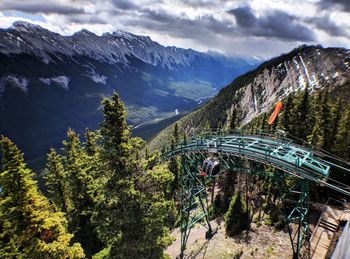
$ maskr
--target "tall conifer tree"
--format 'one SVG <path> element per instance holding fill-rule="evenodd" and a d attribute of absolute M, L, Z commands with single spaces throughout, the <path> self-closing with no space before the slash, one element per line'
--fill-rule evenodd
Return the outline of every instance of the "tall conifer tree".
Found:
<path fill-rule="evenodd" d="M 120 99 L 116 93 L 110 98 L 102 101 L 104 118 L 101 124 L 101 141 L 103 146 L 102 153 L 102 167 L 107 179 L 106 183 L 103 189 L 103 198 L 99 202 L 93 218 L 98 232 L 108 249 L 109 258 L 160 258 L 166 245 L 168 244 L 167 239 L 168 232 L 162 228 L 166 219 L 167 211 L 167 203 L 163 196 L 159 196 L 161 193 L 157 185 L 152 185 L 152 189 L 147 189 L 150 183 L 147 183 L 144 177 L 143 168 L 137 160 L 137 154 L 140 150 L 143 142 L 138 138 L 130 138 L 130 134 L 129 129 L 126 123 L 126 114 L 124 108 L 124 104 Z M 153 195 L 159 198 L 159 203 L 156 203 Z M 159 180 L 166 175 L 162 174 Z"/>
<path fill-rule="evenodd" d="M 54 211 L 45 197 L 39 191 L 30 170 L 26 168 L 23 160 L 23 156 L 15 145 L 7 137 L 2 137 L 0 141 L 2 153 L 2 166 L 0 176 L 0 187 L 1 185 L 0 200 L 0 258 L 84 258 L 84 252 L 79 244 L 69 244 L 73 235 L 66 233 L 66 220 L 63 213 Z"/>
<path fill-rule="evenodd" d="M 72 210 L 73 205 L 70 200 L 69 187 L 67 183 L 67 176 L 62 163 L 62 158 L 53 148 L 48 155 L 47 160 L 47 167 L 48 173 L 45 177 L 47 190 L 49 194 L 49 197 L 57 208 L 61 211 L 66 213 Z"/>
<path fill-rule="evenodd" d="M 308 87 L 305 87 L 305 88 L 301 95 L 298 96 L 293 114 L 293 128 L 292 130 L 294 135 L 303 140 L 306 140 L 307 136 L 311 133 L 312 128 L 309 122 L 309 110 L 310 106 L 309 101 L 309 94 Z"/>

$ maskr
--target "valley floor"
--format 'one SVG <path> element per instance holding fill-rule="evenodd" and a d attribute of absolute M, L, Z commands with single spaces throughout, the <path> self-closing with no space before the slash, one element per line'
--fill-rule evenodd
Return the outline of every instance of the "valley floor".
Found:
<path fill-rule="evenodd" d="M 292 252 L 289 237 L 287 232 L 281 231 L 276 232 L 271 227 L 264 225 L 258 227 L 256 224 L 252 223 L 250 231 L 246 231 L 234 238 L 226 238 L 223 218 L 219 218 L 210 222 L 214 230 L 217 229 L 217 233 L 210 240 L 206 240 L 205 237 L 206 228 L 198 224 L 192 229 L 188 240 L 187 249 L 185 252 L 186 256 L 185 258 L 199 258 L 212 259 L 231 258 L 243 251 L 241 258 L 292 258 Z M 176 258 L 180 252 L 180 232 L 178 228 L 172 232 L 172 237 L 176 238 L 172 245 L 167 249 L 166 253 L 172 258 Z"/>

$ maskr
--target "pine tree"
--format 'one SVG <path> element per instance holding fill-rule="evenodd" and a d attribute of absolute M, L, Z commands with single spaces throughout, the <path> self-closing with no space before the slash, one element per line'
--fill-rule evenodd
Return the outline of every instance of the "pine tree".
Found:
<path fill-rule="evenodd" d="M 292 129 L 292 134 L 299 138 L 303 140 L 306 140 L 307 136 L 311 133 L 312 128 L 309 122 L 309 110 L 310 106 L 309 101 L 309 92 L 307 87 L 305 87 L 305 89 L 300 96 L 297 97 L 295 108 L 293 112 Z"/>
<path fill-rule="evenodd" d="M 147 179 L 152 179 L 149 174 L 145 179 L 143 168 L 146 166 L 139 164 L 137 155 L 142 147 L 142 141 L 138 138 L 130 138 L 129 128 L 126 123 L 126 118 L 124 109 L 124 105 L 116 92 L 111 98 L 105 99 L 102 103 L 103 107 L 104 119 L 101 124 L 102 160 L 102 167 L 107 179 L 102 191 L 103 199 L 100 199 L 94 213 L 93 220 L 100 237 L 104 241 L 109 258 L 160 258 L 163 253 L 164 248 L 168 243 L 168 233 L 164 227 L 166 215 L 164 196 L 163 192 L 159 190 L 162 186 L 150 184 Z M 163 175 L 158 180 L 162 179 Z"/>
<path fill-rule="evenodd" d="M 164 258 L 163 252 L 166 247 L 171 244 L 171 240 L 169 236 L 169 229 L 165 226 L 174 205 L 173 201 L 165 199 L 170 190 L 170 184 L 173 180 L 173 176 L 164 165 L 156 167 L 142 175 L 140 179 L 144 187 L 142 191 L 133 189 L 134 194 L 128 192 L 127 196 L 131 195 L 133 202 L 129 201 L 132 210 L 132 214 L 121 215 L 123 223 L 120 227 L 121 232 L 120 239 L 115 239 L 111 246 L 110 257 L 113 258 Z"/>
<path fill-rule="evenodd" d="M 63 213 L 54 211 L 47 200 L 38 190 L 36 183 L 33 179 L 33 174 L 24 164 L 23 156 L 15 145 L 7 137 L 2 137 L 0 141 L 2 152 L 2 166 L 0 176 L 0 187 L 1 185 L 0 200 L 0 258 L 84 258 L 84 253 L 81 247 L 78 243 L 71 245 L 70 242 L 72 235 L 66 232 L 66 220 Z"/>
<path fill-rule="evenodd" d="M 118 93 L 114 93 L 111 98 L 105 98 L 102 102 L 104 119 L 100 126 L 101 141 L 103 146 L 102 154 L 101 154 L 105 162 L 110 163 L 107 165 L 108 169 L 112 169 L 113 173 L 116 173 L 123 168 L 126 162 L 124 158 L 130 155 L 131 149 L 132 148 L 129 144 L 130 133 L 129 128 L 126 123 L 126 114 L 124 104 L 119 97 Z"/>
<path fill-rule="evenodd" d="M 332 140 L 330 141 L 331 145 L 331 150 L 335 151 L 336 152 L 335 148 L 336 142 L 336 136 L 338 131 L 340 120 L 342 115 L 343 109 L 342 110 L 343 104 L 342 99 L 338 98 L 336 102 L 331 108 L 331 131 L 330 136 Z"/>
<path fill-rule="evenodd" d="M 91 198 L 88 194 L 88 186 L 93 180 L 90 175 L 87 174 L 86 169 L 86 159 L 84 151 L 77 133 L 70 128 L 67 132 L 67 139 L 63 141 L 63 150 L 62 148 L 64 165 L 67 175 L 67 183 L 70 188 L 70 194 L 71 200 L 73 204 L 73 211 L 69 211 L 68 214 L 74 215 L 72 221 L 77 220 L 76 214 L 82 212 L 84 208 L 86 203 L 92 203 Z"/>
<path fill-rule="evenodd" d="M 323 93 L 320 91 L 315 99 L 313 104 L 310 110 L 315 114 L 314 117 L 314 121 L 315 121 L 313 129 L 311 135 L 308 136 L 308 141 L 313 145 L 321 148 L 324 146 L 325 140 L 324 129 L 325 125 L 324 120 L 323 105 Z"/>
<path fill-rule="evenodd" d="M 336 137 L 336 143 L 335 145 L 338 155 L 348 161 L 350 160 L 350 130 L 349 132 L 350 126 L 350 103 L 348 103 L 345 110 L 342 115 L 341 119 L 340 119 L 338 131 Z"/>
<path fill-rule="evenodd" d="M 72 210 L 73 204 L 70 203 L 69 191 L 66 184 L 67 177 L 62 162 L 62 158 L 53 148 L 48 155 L 47 160 L 47 166 L 48 173 L 45 177 L 47 190 L 50 198 L 56 207 L 61 211 L 65 213 Z"/>
<path fill-rule="evenodd" d="M 100 137 L 99 132 L 86 129 L 84 135 L 85 139 L 84 148 L 84 164 L 86 173 L 88 177 L 88 183 L 86 187 L 86 191 L 88 196 L 92 201 L 94 207 L 97 199 L 100 197 L 100 191 L 104 183 L 105 179 L 104 175 L 101 169 L 102 162 L 101 161 L 101 147 L 99 143 Z"/>
<path fill-rule="evenodd" d="M 85 131 L 84 135 L 85 139 L 85 151 L 88 156 L 93 157 L 99 152 L 100 148 L 98 144 L 99 134 L 87 128 Z"/>
<path fill-rule="evenodd" d="M 313 129 L 311 135 L 307 138 L 312 144 L 326 150 L 330 150 L 333 144 L 334 140 L 334 134 L 332 137 L 332 125 L 331 110 L 328 97 L 328 91 L 320 91 L 316 97 L 312 102 L 313 104 L 310 109 L 310 114 L 313 114 L 315 116 L 310 116 L 314 123 Z"/>
<path fill-rule="evenodd" d="M 172 185 L 172 194 L 175 195 L 175 193 L 178 188 L 178 182 L 180 171 L 180 164 L 178 158 L 174 157 L 170 159 L 169 166 L 169 170 L 173 173 L 174 177 L 174 179 Z M 175 147 L 178 142 L 179 137 L 178 124 L 176 123 L 175 122 L 174 129 L 172 136 L 171 148 L 174 149 Z M 184 142 L 186 137 L 184 134 Z"/>
<path fill-rule="evenodd" d="M 238 110 L 235 108 L 233 108 L 231 113 L 230 118 L 229 131 L 234 131 L 238 126 L 238 121 L 237 123 L 238 117 Z"/>
<path fill-rule="evenodd" d="M 179 130 L 177 122 L 176 124 L 175 122 L 173 134 L 172 136 L 174 140 L 175 145 L 179 144 Z"/>
<path fill-rule="evenodd" d="M 74 231 L 75 237 L 82 245 L 88 257 L 99 250 L 100 242 L 95 234 L 94 227 L 91 223 L 91 219 L 95 204 L 95 199 L 96 189 L 94 185 L 97 168 L 93 165 L 94 161 L 90 160 L 91 156 L 86 153 L 77 133 L 70 129 L 67 132 L 67 139 L 63 143 L 63 160 L 66 173 L 66 185 L 68 188 L 72 205 L 72 209 L 67 211 L 70 230 Z M 91 153 L 96 152 L 97 148 L 93 142 L 93 137 L 89 141 L 88 145 L 85 145 L 85 149 Z"/>
<path fill-rule="evenodd" d="M 230 203 L 229 208 L 226 214 L 225 215 L 225 225 L 226 235 L 230 237 L 232 237 L 235 235 L 240 233 L 241 231 L 249 228 L 249 215 L 242 201 L 241 193 L 238 191 L 233 197 Z"/>
<path fill-rule="evenodd" d="M 322 149 L 330 151 L 334 140 L 333 136 L 331 135 L 332 131 L 332 127 L 331 122 L 332 122 L 331 117 L 331 109 L 328 96 L 328 91 L 325 91 L 324 96 L 322 102 L 322 110 L 321 108 L 322 114 L 322 124 L 323 122 L 322 129 L 323 138 L 324 138 L 323 144 L 321 147 Z"/>
<path fill-rule="evenodd" d="M 267 122 L 267 115 L 268 114 L 264 113 L 261 119 L 260 124 L 260 131 L 265 132 L 267 131 L 267 125 L 268 127 Z"/>
<path fill-rule="evenodd" d="M 281 129 L 288 133 L 292 132 L 291 131 L 290 126 L 291 126 L 292 118 L 292 113 L 294 98 L 293 94 L 290 94 L 287 98 L 287 99 L 284 105 L 284 112 L 283 112 L 281 117 L 280 124 Z"/>
<path fill-rule="evenodd" d="M 230 203 L 230 197 L 231 199 L 234 194 L 235 188 L 235 183 L 237 176 L 237 174 L 232 171 L 227 171 L 229 172 L 225 173 L 223 178 L 222 181 L 219 182 L 219 184 L 223 193 L 222 206 L 222 211 L 225 212 L 228 210 Z M 234 162 L 236 163 L 240 163 L 239 159 Z"/>

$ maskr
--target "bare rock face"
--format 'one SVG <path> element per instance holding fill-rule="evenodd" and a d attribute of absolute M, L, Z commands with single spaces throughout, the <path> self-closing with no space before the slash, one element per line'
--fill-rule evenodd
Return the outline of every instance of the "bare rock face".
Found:
<path fill-rule="evenodd" d="M 290 53 L 274 59 L 263 64 L 258 68 L 255 77 L 248 83 L 244 86 L 238 89 L 234 94 L 237 98 L 238 102 L 232 104 L 242 111 L 242 120 L 243 124 L 248 122 L 253 118 L 261 113 L 265 112 L 272 107 L 277 100 L 285 98 L 290 94 L 305 89 L 306 86 L 311 91 L 317 91 L 318 89 L 327 88 L 331 91 L 350 83 L 350 50 L 338 48 L 329 48 L 325 49 L 320 46 L 310 46 L 312 47 L 301 46 Z"/>

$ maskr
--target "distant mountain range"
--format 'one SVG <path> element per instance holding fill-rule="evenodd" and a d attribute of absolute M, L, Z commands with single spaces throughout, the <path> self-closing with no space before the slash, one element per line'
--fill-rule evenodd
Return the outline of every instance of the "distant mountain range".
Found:
<path fill-rule="evenodd" d="M 321 89 L 327 89 L 330 97 L 334 100 L 339 96 L 348 102 L 350 95 L 350 50 L 341 48 L 324 48 L 321 46 L 307 46 L 303 45 L 291 51 L 291 52 L 272 59 L 263 63 L 254 70 L 238 77 L 226 87 L 222 89 L 216 97 L 210 100 L 207 104 L 177 121 L 179 128 L 188 135 L 196 134 L 208 124 L 211 128 L 224 127 L 228 124 L 231 111 L 235 108 L 238 112 L 239 116 L 238 120 L 241 125 L 247 124 L 257 116 L 268 111 L 273 107 L 277 100 L 282 100 L 290 94 L 300 91 L 308 87 L 311 93 L 314 93 Z M 173 129 L 173 125 L 171 125 L 156 136 L 148 145 L 149 149 L 154 150 L 170 143 L 170 136 Z"/>
<path fill-rule="evenodd" d="M 119 92 L 127 107 L 129 124 L 138 125 L 157 119 L 159 120 L 192 110 L 211 97 L 235 77 L 256 67 L 262 61 L 252 58 L 230 58 L 213 52 L 203 53 L 192 50 L 173 47 L 165 47 L 147 37 L 120 31 L 105 33 L 100 36 L 86 30 L 80 31 L 70 36 L 62 36 L 36 25 L 24 22 L 15 22 L 11 28 L 0 30 L 0 133 L 9 136 L 25 153 L 26 159 L 31 160 L 43 156 L 50 146 L 59 146 L 69 126 L 80 132 L 87 127 L 95 129 L 101 118 L 100 102 L 103 97 L 109 95 L 115 90 Z"/>

